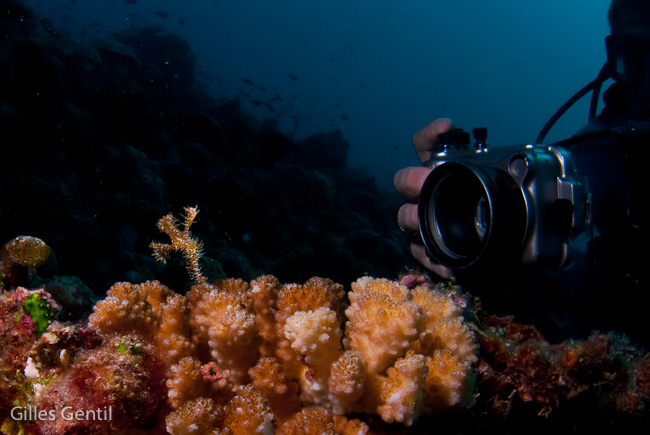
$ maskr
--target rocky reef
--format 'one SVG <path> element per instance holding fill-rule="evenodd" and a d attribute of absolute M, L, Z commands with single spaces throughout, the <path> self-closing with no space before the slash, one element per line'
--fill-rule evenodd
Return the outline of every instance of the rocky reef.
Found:
<path fill-rule="evenodd" d="M 2 293 L 3 378 L 2 429 L 4 433 L 133 433 L 134 428 L 174 434 L 201 433 L 316 433 L 333 428 L 340 433 L 368 433 L 369 427 L 362 420 L 344 415 L 376 414 L 386 423 L 398 422 L 410 427 L 422 415 L 470 406 L 473 401 L 473 364 L 477 361 L 475 336 L 463 320 L 462 310 L 448 289 L 423 285 L 412 289 L 395 281 L 365 277 L 354 282 L 348 296 L 341 285 L 328 279 L 315 277 L 302 284 L 281 284 L 278 279 L 268 274 L 251 281 L 230 279 L 196 283 L 184 296 L 153 280 L 138 285 L 122 282 L 112 285 L 105 298 L 96 303 L 87 322 L 72 324 L 54 320 L 61 309 L 46 291 L 18 287 Z M 29 263 L 35 252 L 45 251 L 44 243 L 30 243 L 40 249 L 23 249 L 6 262 L 26 264 L 33 272 L 43 261 Z M 65 418 L 71 410 L 93 411 L 93 418 Z M 23 238 L 5 244 L 14 248 Z M 188 231 L 182 238 L 196 241 Z"/>
<path fill-rule="evenodd" d="M 269 272 L 284 280 L 305 280 L 314 275 L 328 276 L 340 282 L 350 282 L 362 275 L 396 276 L 408 257 L 406 236 L 397 229 L 394 217 L 401 201 L 396 193 L 379 189 L 370 175 L 346 162 L 348 145 L 339 131 L 324 132 L 299 140 L 278 132 L 275 119 L 256 120 L 241 110 L 238 100 L 224 100 L 209 95 L 195 80 L 195 57 L 186 41 L 159 28 L 132 28 L 106 39 L 83 44 L 69 40 L 44 18 L 36 15 L 18 0 L 4 0 L 0 9 L 0 63 L 0 141 L 3 147 L 0 183 L 0 241 L 28 233 L 47 241 L 59 258 L 52 273 L 77 276 L 100 297 L 117 280 L 136 282 L 157 279 L 179 290 L 190 285 L 180 260 L 163 269 L 151 256 L 146 246 L 158 235 L 150 223 L 165 214 L 191 203 L 205 212 L 199 234 L 211 243 L 201 261 L 208 277 L 240 276 L 249 280 Z"/>
<path fill-rule="evenodd" d="M 38 271 L 48 260 L 28 261 L 48 246 L 30 238 L 29 248 L 15 250 L 23 238 L 6 243 L 14 253 L 2 260 L 1 269 L 14 272 L 18 263 L 27 269 L 5 281 L 6 289 L 0 293 L 0 398 L 0 432 L 7 434 L 299 434 L 430 433 L 492 433 L 497 430 L 544 434 L 572 425 L 575 431 L 626 429 L 626 434 L 646 431 L 650 416 L 650 358 L 620 335 L 595 333 L 587 339 L 550 344 L 534 326 L 482 312 L 479 302 L 452 284 L 434 284 L 427 276 L 412 270 L 396 281 L 365 276 L 353 282 L 349 293 L 331 279 L 314 277 L 301 284 L 283 284 L 271 274 L 248 281 L 230 278 L 196 283 L 184 295 L 154 280 L 138 284 L 118 281 L 93 307 L 89 318 L 73 323 L 60 321 L 67 311 L 45 289 L 22 287 L 38 281 Z M 57 287 L 77 292 L 72 280 Z M 188 230 L 182 238 L 194 238 Z"/>

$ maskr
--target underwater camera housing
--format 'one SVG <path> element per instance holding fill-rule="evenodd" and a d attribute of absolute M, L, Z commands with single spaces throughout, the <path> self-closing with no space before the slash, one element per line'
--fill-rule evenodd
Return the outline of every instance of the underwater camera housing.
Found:
<path fill-rule="evenodd" d="M 423 164 L 433 169 L 423 184 L 418 207 L 421 235 L 429 256 L 434 262 L 456 269 L 499 264 L 535 264 L 543 267 L 562 268 L 570 264 L 572 256 L 572 240 L 590 227 L 590 196 L 586 186 L 587 178 L 578 174 L 572 154 L 566 147 L 548 145 L 522 145 L 507 147 L 487 147 L 487 129 L 478 128 L 473 130 L 476 142 L 470 146 L 469 133 L 456 128 L 440 136 L 438 145 L 432 158 Z"/>

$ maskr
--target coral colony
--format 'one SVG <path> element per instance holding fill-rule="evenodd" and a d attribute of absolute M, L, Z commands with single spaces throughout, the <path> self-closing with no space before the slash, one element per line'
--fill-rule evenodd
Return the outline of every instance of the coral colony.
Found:
<path fill-rule="evenodd" d="M 343 286 L 325 278 L 314 277 L 303 284 L 283 284 L 269 274 L 253 280 L 223 279 L 208 283 L 199 267 L 203 244 L 189 232 L 199 209 L 187 207 L 182 230 L 172 214 L 162 217 L 157 226 L 172 239 L 170 244 L 151 243 L 155 257 L 163 262 L 175 250 L 183 254 L 195 283 L 184 296 L 155 280 L 137 284 L 118 281 L 94 307 L 86 323 L 65 323 L 55 320 L 62 309 L 46 290 L 23 287 L 49 257 L 49 247 L 39 239 L 22 236 L 7 243 L 2 251 L 1 276 L 5 289 L 0 295 L 0 431 L 4 434 L 339 434 L 398 433 L 406 427 L 425 433 L 437 427 L 440 433 L 484 433 L 490 422 L 522 428 L 522 414 L 534 429 L 577 403 L 587 404 L 633 432 L 648 420 L 650 397 L 650 359 L 613 334 L 595 334 L 587 340 L 550 345 L 533 326 L 517 324 L 512 318 L 483 315 L 469 296 L 453 285 L 435 285 L 425 276 L 411 270 L 398 281 L 365 276 L 353 282 L 347 295 Z M 444 415 L 455 415 L 452 424 Z"/>

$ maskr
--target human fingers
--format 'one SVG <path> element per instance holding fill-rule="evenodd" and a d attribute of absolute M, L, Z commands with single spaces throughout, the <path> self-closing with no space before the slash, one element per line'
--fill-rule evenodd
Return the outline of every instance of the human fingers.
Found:
<path fill-rule="evenodd" d="M 398 224 L 400 228 L 409 232 L 413 233 L 419 231 L 418 206 L 415 204 L 405 204 L 400 207 L 398 214 Z"/>
<path fill-rule="evenodd" d="M 424 181 L 431 171 L 431 168 L 421 167 L 408 167 L 399 170 L 394 177 L 394 184 L 398 192 L 404 196 L 408 200 L 412 202 L 416 201 L 418 198 Z"/>
<path fill-rule="evenodd" d="M 411 253 L 416 260 L 420 262 L 423 266 L 432 271 L 444 279 L 450 279 L 453 273 L 452 270 L 442 265 L 435 263 L 426 255 L 426 251 L 424 246 L 416 243 L 411 243 Z"/>
<path fill-rule="evenodd" d="M 439 264 L 434 263 L 426 254 L 426 251 L 423 245 L 416 243 L 411 243 L 411 252 L 414 258 L 424 266 L 444 279 L 449 279 L 452 275 L 452 270 Z M 418 231 L 419 227 L 419 222 L 417 212 L 417 205 L 413 204 L 404 204 L 400 209 L 398 213 L 398 223 L 400 227 L 410 232 Z"/>
<path fill-rule="evenodd" d="M 430 159 L 434 148 L 437 143 L 439 135 L 450 130 L 452 126 L 452 121 L 448 118 L 439 118 L 430 123 L 422 129 L 417 132 L 413 135 L 413 143 L 416 149 L 419 159 L 424 162 Z"/>

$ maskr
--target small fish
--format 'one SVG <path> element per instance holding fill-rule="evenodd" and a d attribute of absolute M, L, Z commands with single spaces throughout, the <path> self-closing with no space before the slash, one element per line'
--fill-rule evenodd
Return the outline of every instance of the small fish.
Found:
<path fill-rule="evenodd" d="M 250 79 L 246 78 L 242 78 L 241 81 L 251 86 L 254 86 L 254 84 Z"/>
<path fill-rule="evenodd" d="M 136 4 L 137 2 L 137 0 L 125 0 L 124 4 Z"/>
<path fill-rule="evenodd" d="M 169 14 L 167 12 L 163 11 L 155 11 L 154 14 L 159 17 L 163 19 L 165 19 L 169 17 Z"/>
<path fill-rule="evenodd" d="M 289 76 L 290 79 L 294 81 L 296 81 L 299 79 L 296 76 L 290 73 Z"/>

